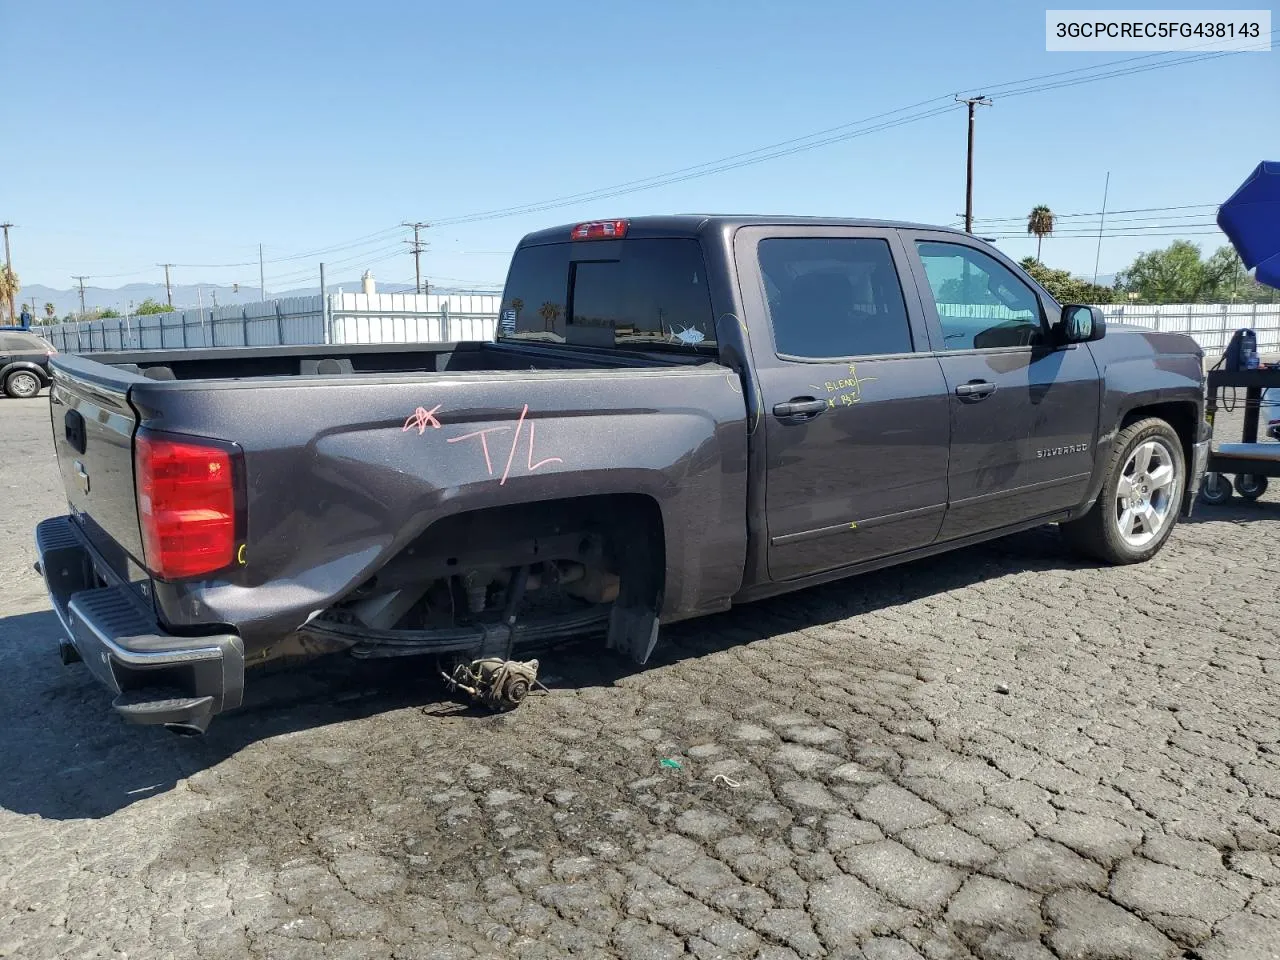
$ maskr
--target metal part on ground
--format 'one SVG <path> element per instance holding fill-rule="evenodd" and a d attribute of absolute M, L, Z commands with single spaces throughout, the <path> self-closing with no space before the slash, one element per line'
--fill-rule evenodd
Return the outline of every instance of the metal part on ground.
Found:
<path fill-rule="evenodd" d="M 518 707 L 537 683 L 538 659 L 521 662 L 492 657 L 458 664 L 451 674 L 441 673 L 451 690 L 460 690 L 468 694 L 474 700 L 494 710 L 503 711 Z"/>

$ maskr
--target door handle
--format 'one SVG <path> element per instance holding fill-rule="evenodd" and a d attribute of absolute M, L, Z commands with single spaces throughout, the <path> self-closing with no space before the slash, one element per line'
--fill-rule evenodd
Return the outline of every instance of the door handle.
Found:
<path fill-rule="evenodd" d="M 798 397 L 786 402 L 776 404 L 773 408 L 773 412 L 776 417 L 783 419 L 811 419 L 829 408 L 826 400 L 807 397 Z"/>
<path fill-rule="evenodd" d="M 981 400 L 995 392 L 996 384 L 981 380 L 975 380 L 956 386 L 955 393 L 958 397 L 968 400 Z"/>

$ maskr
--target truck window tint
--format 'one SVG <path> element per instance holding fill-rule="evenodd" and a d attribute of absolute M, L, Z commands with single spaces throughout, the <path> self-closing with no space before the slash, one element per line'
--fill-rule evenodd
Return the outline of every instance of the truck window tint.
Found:
<path fill-rule="evenodd" d="M 931 241 L 917 241 L 917 249 L 926 274 L 942 328 L 945 350 L 962 350 L 1034 345 L 1043 341 L 1039 301 L 1032 289 L 1007 267 L 990 255 L 966 245 Z"/>
<path fill-rule="evenodd" d="M 565 342 L 565 308 L 569 267 L 568 243 L 523 247 L 517 250 L 510 266 L 499 317 L 498 338 Z"/>
<path fill-rule="evenodd" d="M 715 347 L 714 317 L 699 242 L 689 239 L 641 239 L 622 242 L 620 259 L 576 262 L 571 275 L 571 313 L 566 334 L 568 342 L 604 346 L 642 346 L 660 343 L 683 347 Z"/>
<path fill-rule="evenodd" d="M 902 288 L 887 241 L 873 238 L 773 238 L 760 241 L 758 259 L 764 280 L 778 354 L 808 358 L 830 358 L 908 353 L 913 347 Z"/>

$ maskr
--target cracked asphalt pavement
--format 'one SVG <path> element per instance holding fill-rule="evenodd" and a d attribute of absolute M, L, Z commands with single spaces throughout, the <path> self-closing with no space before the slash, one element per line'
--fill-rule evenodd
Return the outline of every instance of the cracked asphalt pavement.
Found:
<path fill-rule="evenodd" d="M 58 628 L 32 564 L 32 526 L 63 507 L 49 440 L 47 401 L 0 401 L 0 528 L 6 536 L 0 615 L 0 957 L 41 958 L 675 958 L 1125 958 L 1280 958 L 1280 498 L 1198 510 L 1153 562 L 1121 569 L 1076 561 L 1048 528 L 667 629 L 647 669 L 582 649 L 543 663 L 550 690 L 504 716 L 476 715 L 446 700 L 422 669 L 338 660 L 257 680 L 250 704 L 194 740 L 121 724 L 82 666 L 63 668 L 54 651 Z"/>

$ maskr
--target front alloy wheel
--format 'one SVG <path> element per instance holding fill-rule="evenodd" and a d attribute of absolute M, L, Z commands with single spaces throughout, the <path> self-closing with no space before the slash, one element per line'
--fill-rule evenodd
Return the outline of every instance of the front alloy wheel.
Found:
<path fill-rule="evenodd" d="M 1131 423 L 1118 431 L 1112 445 L 1112 455 L 1097 499 L 1083 515 L 1060 524 L 1059 529 L 1067 543 L 1080 553 L 1113 564 L 1144 562 L 1160 550 L 1176 525 L 1183 498 L 1186 475 L 1186 464 L 1180 439 L 1169 423 L 1155 416 Z"/>
<path fill-rule="evenodd" d="M 1129 456 L 1117 484 L 1113 514 L 1119 535 L 1133 549 L 1142 550 L 1159 538 L 1177 508 L 1173 498 L 1177 487 L 1177 461 L 1167 441 L 1160 437 L 1151 437 L 1138 445 Z"/>

